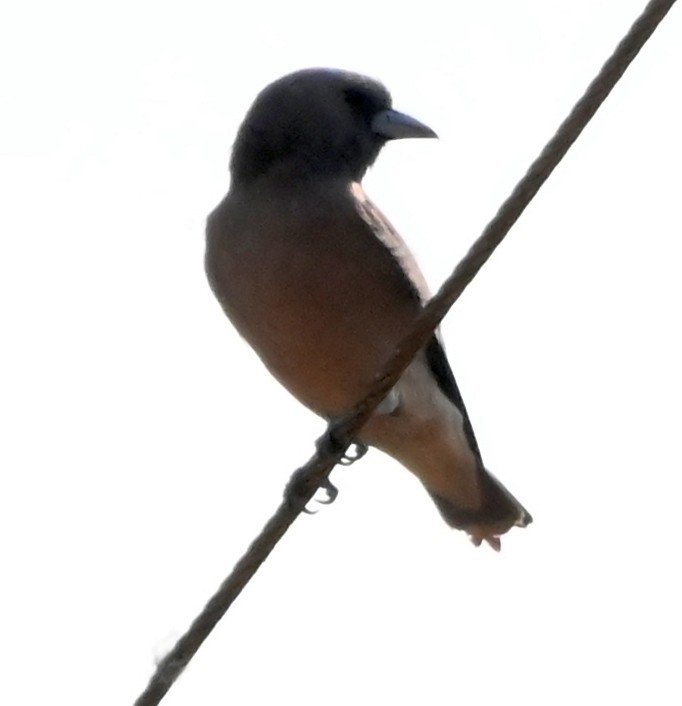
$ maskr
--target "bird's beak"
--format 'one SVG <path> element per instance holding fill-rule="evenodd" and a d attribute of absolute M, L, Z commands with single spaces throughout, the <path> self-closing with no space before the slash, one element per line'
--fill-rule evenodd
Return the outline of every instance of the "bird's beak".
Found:
<path fill-rule="evenodd" d="M 377 113 L 372 120 L 372 127 L 373 131 L 389 139 L 418 138 L 437 138 L 437 134 L 429 127 L 408 115 L 395 110 L 389 109 Z"/>

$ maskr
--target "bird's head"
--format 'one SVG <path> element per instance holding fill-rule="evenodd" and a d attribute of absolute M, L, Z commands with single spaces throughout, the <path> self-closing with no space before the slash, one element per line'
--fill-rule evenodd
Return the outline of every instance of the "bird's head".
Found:
<path fill-rule="evenodd" d="M 381 83 L 362 75 L 333 69 L 307 69 L 284 76 L 266 87 L 257 97 L 242 123 L 235 142 L 231 163 L 232 180 L 246 182 L 274 170 L 290 178 L 300 178 L 330 176 L 359 181 L 388 140 L 415 137 L 436 137 L 435 131 L 413 118 L 393 109 L 390 94 Z"/>

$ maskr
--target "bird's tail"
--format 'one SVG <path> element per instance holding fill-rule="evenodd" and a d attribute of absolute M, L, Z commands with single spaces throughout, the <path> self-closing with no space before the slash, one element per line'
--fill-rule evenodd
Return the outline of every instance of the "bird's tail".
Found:
<path fill-rule="evenodd" d="M 479 485 L 482 501 L 480 507 L 474 510 L 459 508 L 447 499 L 427 488 L 445 521 L 452 527 L 467 532 L 476 546 L 485 541 L 497 551 L 501 548 L 500 536 L 515 526 L 524 527 L 532 522 L 532 516 L 506 488 L 489 472 L 481 466 L 478 475 Z"/>

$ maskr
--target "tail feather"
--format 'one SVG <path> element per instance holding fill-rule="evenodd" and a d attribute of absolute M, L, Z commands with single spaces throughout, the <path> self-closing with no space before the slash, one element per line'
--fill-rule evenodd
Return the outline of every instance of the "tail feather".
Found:
<path fill-rule="evenodd" d="M 525 527 L 533 521 L 532 516 L 500 482 L 488 471 L 482 468 L 478 471 L 482 501 L 480 507 L 474 510 L 458 508 L 454 503 L 426 487 L 445 521 L 452 527 L 467 532 L 476 546 L 485 541 L 496 550 L 500 549 L 500 536 L 505 533 L 514 526 Z"/>

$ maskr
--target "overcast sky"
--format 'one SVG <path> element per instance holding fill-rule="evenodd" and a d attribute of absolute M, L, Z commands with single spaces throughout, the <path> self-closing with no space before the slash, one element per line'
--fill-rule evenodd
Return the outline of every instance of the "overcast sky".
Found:
<path fill-rule="evenodd" d="M 409 242 L 435 290 L 490 218 L 644 6 L 644 0 L 490 0 L 486 2 L 346 3 L 117 2 L 12 2 L 0 21 L 2 92 L 0 119 L 0 301 L 3 339 L 0 351 L 2 597 L 0 601 L 0 702 L 16 706 L 58 703 L 107 706 L 133 703 L 162 655 L 183 632 L 278 504 L 290 472 L 308 458 L 325 425 L 281 389 L 232 329 L 208 290 L 202 266 L 204 218 L 229 188 L 228 159 L 235 131 L 258 90 L 282 74 L 306 66 L 336 66 L 381 78 L 393 93 L 394 105 L 433 127 L 442 139 L 389 144 L 365 180 L 366 189 Z M 416 478 L 377 451 L 332 475 L 341 492 L 336 504 L 299 519 L 164 700 L 166 706 L 294 704 L 504 704 L 680 703 L 680 564 L 681 424 L 680 247 L 682 12 L 675 6 L 551 179 L 442 325 L 446 346 L 488 466 L 534 515 L 534 525 L 505 535 L 500 555 L 447 528 Z"/>

